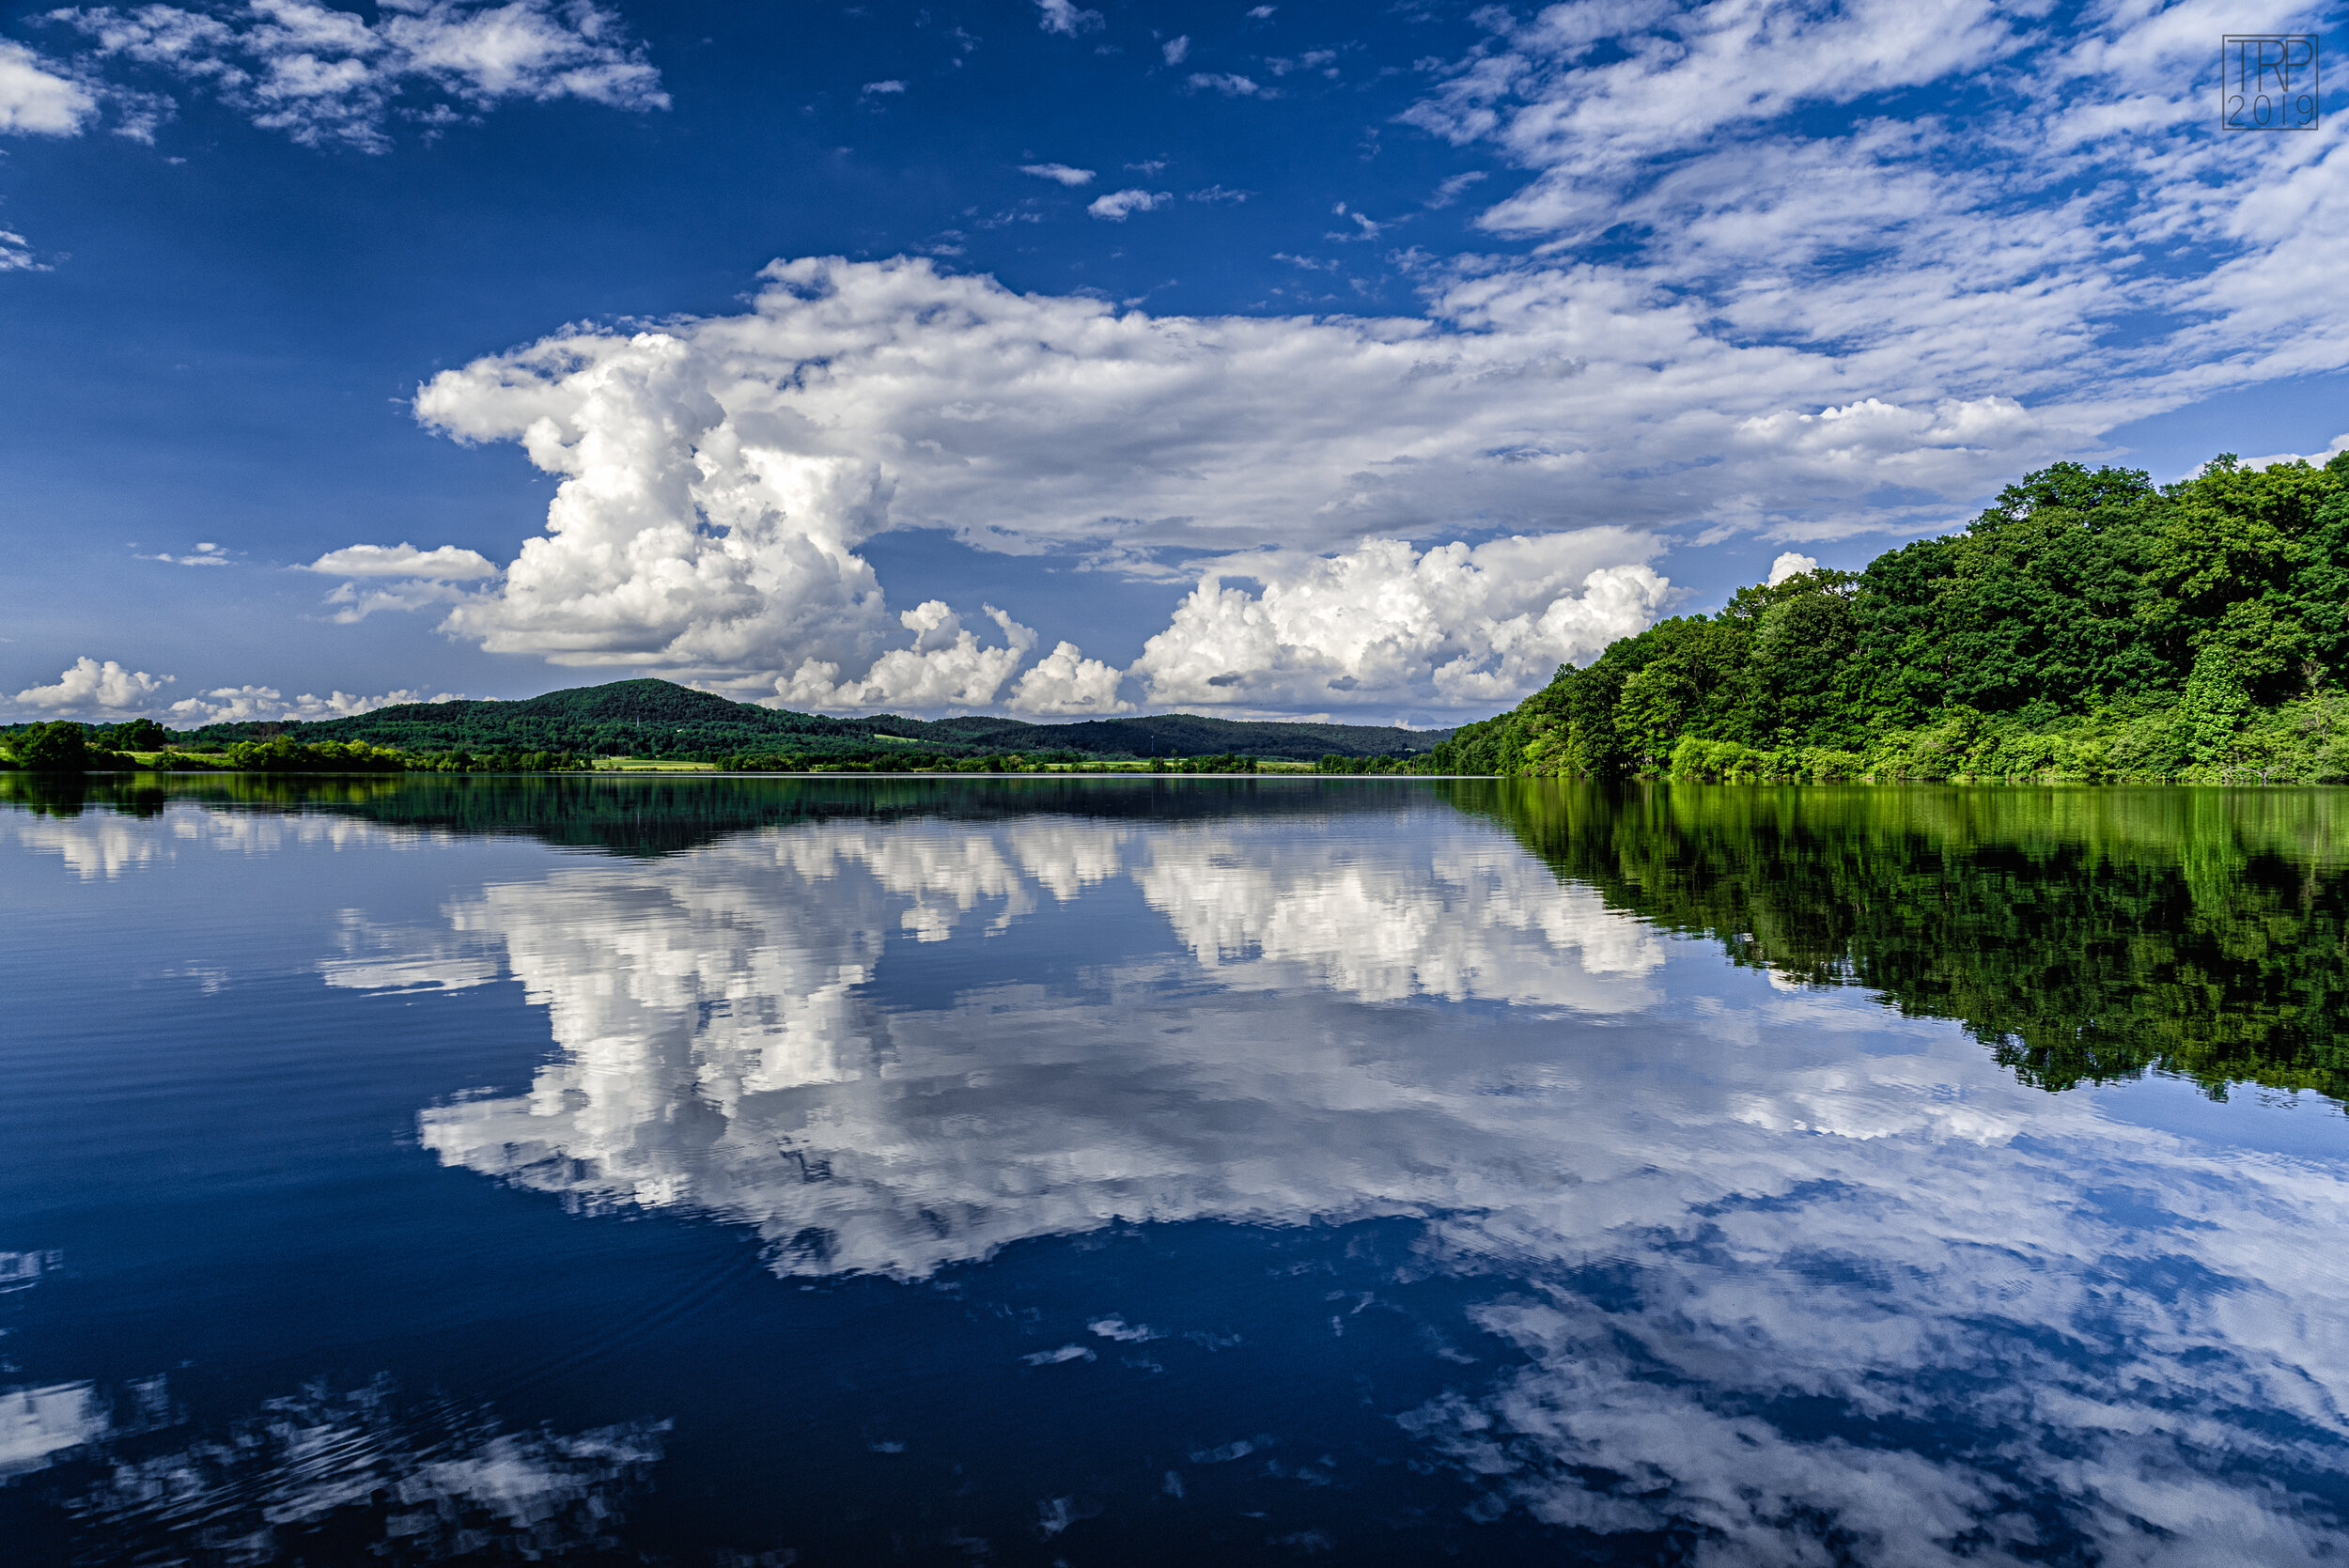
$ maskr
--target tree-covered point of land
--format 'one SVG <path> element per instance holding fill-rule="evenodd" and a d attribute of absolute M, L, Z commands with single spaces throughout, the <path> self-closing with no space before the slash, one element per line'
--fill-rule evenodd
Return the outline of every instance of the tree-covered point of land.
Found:
<path fill-rule="evenodd" d="M 0 766 L 35 773 L 68 774 L 137 766 L 134 760 L 111 749 L 111 733 L 89 734 L 82 725 L 67 721 L 53 721 L 19 725 L 0 736 Z"/>
<path fill-rule="evenodd" d="M 1456 772 L 1734 780 L 2038 779 L 2055 781 L 2336 782 L 2349 777 L 2349 454 L 2320 468 L 2297 461 L 2253 469 L 2222 456 L 2188 481 L 2156 487 L 2140 472 L 2060 463 L 2012 485 L 1963 532 L 1885 552 L 1858 573 L 1824 569 L 1739 591 L 1719 613 L 1674 617 L 1610 645 L 1586 669 L 1568 669 L 1512 712 L 1456 732 L 1449 749 Z"/>

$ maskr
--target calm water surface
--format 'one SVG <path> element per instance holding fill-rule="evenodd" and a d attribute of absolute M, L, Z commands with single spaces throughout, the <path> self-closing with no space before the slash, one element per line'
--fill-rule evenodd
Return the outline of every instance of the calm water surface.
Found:
<path fill-rule="evenodd" d="M 2349 800 L 2327 792 L 1650 789 L 1320 780 L 809 782 L 708 779 L 282 784 L 214 779 L 81 794 L 0 782 L 0 1557 L 14 1564 L 564 1561 L 777 1568 L 787 1563 L 2292 1563 L 2349 1558 Z"/>

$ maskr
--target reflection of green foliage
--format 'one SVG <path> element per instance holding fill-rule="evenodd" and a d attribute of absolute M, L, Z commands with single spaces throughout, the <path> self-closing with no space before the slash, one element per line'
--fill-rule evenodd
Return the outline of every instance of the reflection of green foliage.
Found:
<path fill-rule="evenodd" d="M 1500 819 L 1561 875 L 1595 887 L 1614 906 L 1671 929 L 1720 940 L 1734 959 L 1808 983 L 1865 985 L 1911 1015 L 1958 1019 L 2026 1081 L 2055 1089 L 2157 1070 L 2189 1077 L 2218 1094 L 2230 1081 L 2313 1090 L 2349 1100 L 2349 793 L 2327 790 L 1767 788 L 1671 784 L 1615 789 L 1566 781 L 1443 784 L 1457 806 Z"/>
<path fill-rule="evenodd" d="M 1392 809 L 1394 797 L 1383 786 L 1240 775 L 1217 779 L 1108 778 L 1043 774 L 997 779 L 958 779 L 904 775 L 777 779 L 646 773 L 506 777 L 412 772 L 380 777 L 281 773 L 149 774 L 128 778 L 61 778 L 0 774 L 0 801 L 67 816 L 92 806 L 150 816 L 171 801 L 217 808 L 350 815 L 393 826 L 481 834 L 519 834 L 550 843 L 637 857 L 678 853 L 735 833 L 832 817 L 889 820 L 925 816 L 984 819 L 1045 813 L 1163 820 L 1242 811 L 1303 813 Z"/>
<path fill-rule="evenodd" d="M 1444 753 L 1456 772 L 1803 782 L 1840 778 L 2309 783 L 2349 779 L 2349 455 L 2318 469 L 2299 461 L 2253 470 L 2223 456 L 2189 481 L 2156 489 L 2141 473 L 2059 464 L 2011 486 L 1963 534 L 1921 541 L 1879 556 L 1859 573 L 1820 570 L 1741 590 L 1719 614 L 1674 618 L 1610 644 L 1588 669 L 1566 669 L 1513 712 L 1457 731 Z"/>

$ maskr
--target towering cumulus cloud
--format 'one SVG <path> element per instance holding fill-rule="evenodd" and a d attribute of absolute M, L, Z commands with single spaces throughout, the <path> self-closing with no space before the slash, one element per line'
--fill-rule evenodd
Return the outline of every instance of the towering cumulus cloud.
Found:
<path fill-rule="evenodd" d="M 147 712 L 159 699 L 163 690 L 174 677 L 130 670 L 112 659 L 102 661 L 85 655 L 63 672 L 55 685 L 28 688 L 15 693 L 15 705 L 29 710 L 87 712 L 111 716 Z"/>
<path fill-rule="evenodd" d="M 1009 706 L 1041 712 L 1110 711 L 1128 698 L 1242 708 L 1409 706 L 1463 710 L 1504 702 L 1652 617 L 1662 599 L 1653 530 L 1696 518 L 1735 528 L 1797 507 L 1832 527 L 1890 482 L 1964 493 L 2012 467 L 2014 445 L 2045 440 L 2039 419 L 2004 397 L 1835 400 L 1843 377 L 1826 361 L 1707 340 L 1696 320 L 1592 274 L 1470 279 L 1439 299 L 1434 318 L 1159 318 L 1085 298 L 1014 294 L 988 278 L 943 275 L 927 261 L 774 263 L 751 312 L 634 332 L 574 332 L 441 374 L 418 392 L 418 417 L 461 441 L 515 441 L 561 482 L 546 521 L 494 589 L 456 604 L 447 625 L 490 648 L 579 665 L 645 667 L 798 706 Z M 976 605 L 893 613 L 860 547 L 881 529 L 941 528 L 981 549 L 1068 551 L 1150 575 L 1205 570 L 1197 591 L 1119 685 L 1063 642 L 1021 675 L 1034 634 L 1002 620 L 1000 643 L 938 618 Z M 1691 409 L 1689 381 L 1706 377 L 1708 407 Z"/>
<path fill-rule="evenodd" d="M 1370 540 L 1341 555 L 1240 557 L 1223 566 L 1263 580 L 1259 595 L 1225 585 L 1222 572 L 1211 572 L 1180 605 L 1169 629 L 1150 640 L 1138 665 L 1157 700 L 1186 704 L 1249 703 L 1274 707 L 1346 702 L 1359 692 L 1408 697 L 1430 686 L 1440 706 L 1504 706 L 1548 678 L 1561 662 L 1590 658 L 1614 639 L 1644 629 L 1663 598 L 1667 583 L 1645 565 L 1584 567 L 1644 547 L 1617 530 L 1598 529 L 1538 538 L 1512 537 L 1472 549 L 1460 542 L 1419 553 L 1402 540 Z"/>

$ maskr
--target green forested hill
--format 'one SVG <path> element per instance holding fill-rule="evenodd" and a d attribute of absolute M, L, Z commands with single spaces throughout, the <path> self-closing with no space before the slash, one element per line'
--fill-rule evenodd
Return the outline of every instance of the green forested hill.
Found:
<path fill-rule="evenodd" d="M 1917 542 L 1879 556 L 1859 573 L 1824 570 L 1742 590 L 1719 613 L 1672 618 L 1610 646 L 1588 669 L 1568 669 L 1509 714 L 1458 731 L 1448 752 L 1457 770 L 1513 774 L 1746 779 L 1994 779 L 2301 782 L 2349 781 L 2349 454 L 2320 469 L 2299 461 L 2254 471 L 2222 456 L 2191 480 L 2157 488 L 2140 472 L 2059 463 L 2011 487 L 1961 534 Z"/>
<path fill-rule="evenodd" d="M 350 717 L 313 722 L 220 724 L 194 731 L 196 737 L 224 743 L 284 734 L 304 743 L 362 741 L 414 753 L 533 752 L 700 757 L 709 753 L 788 748 L 825 755 L 870 751 L 874 731 L 889 726 L 766 709 L 658 679 L 635 679 L 556 691 L 522 701 L 460 701 L 395 706 Z"/>
<path fill-rule="evenodd" d="M 907 739 L 944 757 L 1071 752 L 1104 757 L 1185 757 L 1232 753 L 1308 761 L 1332 753 L 1351 757 L 1420 754 L 1448 737 L 1450 731 L 1415 731 L 1379 726 L 1240 722 L 1177 714 L 1053 725 L 984 717 L 928 722 L 893 716 L 842 720 L 766 708 L 656 679 L 634 679 L 557 691 L 523 701 L 466 701 L 396 706 L 348 718 L 303 723 L 220 724 L 195 732 L 195 737 L 223 744 L 284 735 L 302 743 L 365 742 L 414 754 L 559 753 L 716 760 L 726 756 L 792 754 L 832 761 L 905 753 Z"/>

